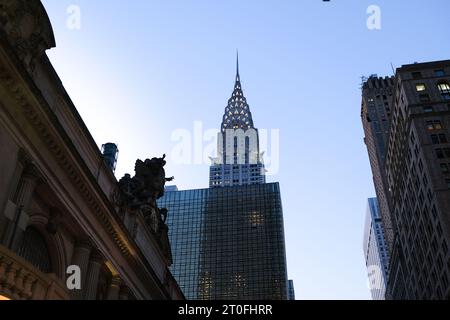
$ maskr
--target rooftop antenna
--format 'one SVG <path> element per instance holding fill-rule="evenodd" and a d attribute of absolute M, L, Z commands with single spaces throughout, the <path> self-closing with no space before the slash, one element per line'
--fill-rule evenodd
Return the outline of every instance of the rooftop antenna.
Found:
<path fill-rule="evenodd" d="M 394 67 L 392 62 L 391 61 L 391 66 L 394 77 L 396 74 Z"/>
<path fill-rule="evenodd" d="M 239 56 L 238 49 L 236 49 L 236 74 L 239 75 Z"/>
<path fill-rule="evenodd" d="M 360 89 L 362 89 L 364 85 L 364 83 L 369 79 L 365 76 L 361 76 L 360 79 L 361 77 Z"/>

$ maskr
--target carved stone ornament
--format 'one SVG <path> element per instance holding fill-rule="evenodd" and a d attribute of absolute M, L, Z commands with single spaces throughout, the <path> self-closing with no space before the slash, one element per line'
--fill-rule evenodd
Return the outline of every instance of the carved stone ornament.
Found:
<path fill-rule="evenodd" d="M 0 0 L 0 29 L 5 33 L 9 43 L 15 50 L 17 55 L 25 64 L 28 68 L 32 68 L 34 58 L 40 57 L 46 50 L 55 47 L 55 41 L 52 27 L 47 14 L 40 0 Z"/>
<path fill-rule="evenodd" d="M 161 158 L 154 158 L 143 161 L 138 159 L 135 164 L 135 176 L 132 178 L 130 174 L 126 174 L 119 180 L 117 189 L 113 196 L 113 200 L 119 209 L 120 214 L 128 210 L 142 214 L 147 224 L 152 232 L 160 243 L 161 247 L 171 261 L 170 246 L 168 242 L 167 231 L 168 229 L 165 223 L 168 214 L 167 209 L 158 209 L 156 201 L 164 195 L 164 189 L 166 181 L 171 181 L 175 178 L 166 178 L 164 167 L 166 163 L 165 159 L 166 155 Z"/>

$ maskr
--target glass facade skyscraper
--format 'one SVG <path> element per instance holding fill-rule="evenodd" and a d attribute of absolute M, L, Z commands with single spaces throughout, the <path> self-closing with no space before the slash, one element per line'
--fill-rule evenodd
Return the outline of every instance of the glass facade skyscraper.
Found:
<path fill-rule="evenodd" d="M 386 287 L 388 278 L 389 258 L 387 242 L 386 242 L 384 229 L 377 200 L 376 198 L 368 198 L 368 204 L 364 236 L 364 252 L 368 274 L 370 288 L 373 300 L 385 300 Z"/>
<path fill-rule="evenodd" d="M 295 300 L 295 293 L 294 282 L 293 280 L 289 280 L 288 283 L 288 300 Z"/>
<path fill-rule="evenodd" d="M 450 93 L 450 60 L 407 64 L 395 70 L 395 78 L 384 78 L 370 77 L 363 85 L 362 117 L 375 184 L 380 211 L 389 249 L 389 273 L 385 298 L 395 300 L 414 299 L 450 299 L 450 172 L 449 168 L 450 158 L 450 115 L 449 111 Z"/>
<path fill-rule="evenodd" d="M 173 258 L 172 273 L 188 299 L 209 300 L 260 299 L 283 300 L 288 298 L 288 287 L 283 218 L 279 184 L 274 182 L 265 184 L 166 192 L 165 196 L 159 200 L 158 205 L 169 210 L 168 222 Z"/>
<path fill-rule="evenodd" d="M 175 188 L 168 187 L 164 197 L 159 200 L 158 205 L 168 209 L 169 238 L 171 243 L 173 262 L 171 271 L 188 299 L 203 300 L 288 300 L 288 288 L 283 217 L 279 183 L 266 183 L 264 166 L 260 152 L 258 131 L 253 124 L 252 116 L 241 86 L 238 60 L 234 90 L 225 110 L 218 138 L 218 156 L 214 159 L 210 169 L 209 189 L 179 191 Z"/>

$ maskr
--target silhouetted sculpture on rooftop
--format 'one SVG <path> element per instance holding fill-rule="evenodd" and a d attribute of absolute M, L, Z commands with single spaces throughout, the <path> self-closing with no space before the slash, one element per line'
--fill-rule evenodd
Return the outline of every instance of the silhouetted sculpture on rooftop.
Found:
<path fill-rule="evenodd" d="M 118 182 L 118 189 L 114 196 L 114 200 L 120 211 L 129 210 L 140 212 L 143 216 L 150 229 L 160 242 L 164 250 L 171 250 L 168 246 L 168 240 L 167 235 L 168 229 L 165 224 L 168 212 L 167 208 L 158 209 L 156 201 L 164 195 L 165 182 L 174 181 L 174 177 L 166 178 L 164 167 L 166 164 L 165 157 L 165 153 L 162 158 L 154 158 L 143 161 L 138 159 L 135 164 L 135 176 L 132 178 L 130 174 L 126 174 Z"/>

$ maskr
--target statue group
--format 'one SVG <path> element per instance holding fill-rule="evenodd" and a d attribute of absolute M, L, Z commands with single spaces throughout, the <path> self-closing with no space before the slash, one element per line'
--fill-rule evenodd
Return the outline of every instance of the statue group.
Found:
<path fill-rule="evenodd" d="M 166 163 L 165 159 L 166 155 L 161 158 L 154 158 L 143 161 L 138 159 L 135 164 L 135 174 L 132 178 L 130 174 L 126 174 L 118 181 L 118 189 L 115 195 L 115 201 L 120 210 L 131 210 L 141 213 L 150 229 L 157 238 L 163 241 L 162 245 L 165 246 L 168 229 L 166 223 L 168 211 L 166 208 L 159 209 L 156 201 L 164 195 L 165 182 L 173 181 L 174 177 L 166 178 L 164 167 Z"/>

